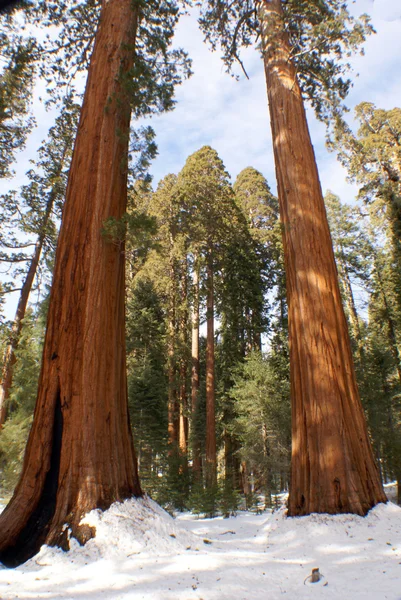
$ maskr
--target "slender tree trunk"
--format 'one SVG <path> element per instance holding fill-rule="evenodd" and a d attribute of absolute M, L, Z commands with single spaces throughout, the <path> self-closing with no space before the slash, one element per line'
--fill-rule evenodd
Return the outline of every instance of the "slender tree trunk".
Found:
<path fill-rule="evenodd" d="M 178 450 L 179 434 L 179 411 L 177 381 L 176 348 L 176 336 L 177 332 L 176 317 L 176 272 L 174 259 L 171 257 L 170 266 L 170 278 L 171 292 L 169 313 L 168 336 L 168 434 L 169 452 L 170 456 L 176 454 Z"/>
<path fill-rule="evenodd" d="M 357 388 L 346 321 L 342 306 L 332 245 L 314 153 L 309 134 L 302 97 L 291 58 L 290 48 L 284 30 L 281 0 L 261 0 L 258 4 L 272 132 L 285 258 L 289 322 L 292 409 L 292 458 L 289 515 L 304 515 L 314 512 L 340 513 L 349 512 L 363 515 L 378 502 L 386 501 L 368 437 L 366 424 Z"/>
<path fill-rule="evenodd" d="M 124 312 L 124 247 L 105 241 L 101 234 L 103 223 L 110 217 L 120 218 L 126 209 L 127 162 L 130 116 L 130 109 L 122 79 L 133 63 L 138 13 L 130 0 L 110 0 L 103 3 L 100 22 L 94 46 L 68 182 L 62 223 L 57 251 L 37 401 L 21 477 L 12 499 L 0 517 L 0 559 L 8 565 L 19 564 L 34 554 L 42 543 L 68 545 L 68 528 L 82 544 L 96 533 L 91 528 L 79 525 L 82 515 L 95 508 L 107 509 L 112 502 L 141 494 L 128 414 L 125 351 Z"/>
<path fill-rule="evenodd" d="M 248 469 L 246 461 L 241 462 L 241 471 L 242 487 L 244 495 L 246 496 L 250 493 L 249 476 Z"/>
<path fill-rule="evenodd" d="M 179 443 L 180 451 L 183 456 L 187 456 L 188 448 L 188 434 L 189 432 L 187 410 L 188 412 L 188 401 L 186 387 L 185 383 L 186 381 L 186 364 L 182 360 L 180 368 L 180 413 L 179 436 Z"/>
<path fill-rule="evenodd" d="M 233 447 L 232 438 L 226 428 L 223 435 L 224 443 L 225 481 L 228 482 L 233 483 Z M 223 422 L 227 422 L 225 418 Z"/>
<path fill-rule="evenodd" d="M 356 308 L 350 278 L 347 271 L 346 265 L 340 263 L 339 270 L 339 275 L 342 281 L 346 308 L 348 312 L 352 335 L 356 343 L 359 360 L 362 366 L 365 356 L 359 318 Z"/>
<path fill-rule="evenodd" d="M 170 447 L 169 454 L 176 453 L 178 448 L 179 434 L 179 407 L 177 389 L 177 374 L 175 350 L 175 322 L 170 317 L 169 327 L 168 356 L 168 442 Z"/>
<path fill-rule="evenodd" d="M 201 477 L 201 453 L 198 427 L 199 397 L 199 377 L 200 373 L 199 350 L 199 269 L 198 262 L 195 261 L 193 280 L 194 296 L 193 303 L 192 326 L 192 359 L 191 382 L 192 436 L 192 449 L 193 473 L 195 481 L 199 481 Z"/>
<path fill-rule="evenodd" d="M 269 441 L 267 427 L 264 423 L 262 428 L 263 446 L 263 450 L 266 468 L 265 471 L 265 480 L 266 492 L 265 496 L 268 500 L 268 506 L 271 507 L 272 503 L 273 475 L 271 453 L 271 450 Z"/>
<path fill-rule="evenodd" d="M 182 261 L 183 265 L 181 275 L 181 280 L 180 333 L 180 392 L 179 396 L 180 412 L 179 439 L 179 444 L 181 455 L 185 457 L 187 466 L 188 442 L 189 425 L 188 424 L 188 406 L 187 383 L 187 370 L 188 366 L 187 359 L 188 337 L 188 282 L 187 283 L 188 271 L 187 261 L 186 258 Z"/>
<path fill-rule="evenodd" d="M 252 319 L 253 327 L 252 342 L 253 350 L 255 351 L 262 352 L 262 340 L 259 323 L 261 322 L 260 314 L 261 313 L 257 314 L 258 319 L 257 320 L 258 325 L 255 326 L 255 311 L 252 311 Z"/>
<path fill-rule="evenodd" d="M 4 425 L 8 415 L 8 401 L 12 384 L 14 367 L 16 360 L 15 352 L 18 346 L 20 338 L 29 297 L 37 270 L 44 239 L 44 235 L 36 242 L 34 253 L 31 259 L 27 274 L 23 283 L 9 340 L 4 356 L 2 375 L 2 382 L 0 388 L 0 428 Z"/>
<path fill-rule="evenodd" d="M 209 486 L 214 486 L 217 482 L 216 436 L 215 427 L 215 376 L 214 372 L 215 368 L 214 345 L 214 301 L 213 254 L 209 249 L 207 267 L 207 335 L 206 358 L 206 481 Z"/>
<path fill-rule="evenodd" d="M 8 401 L 12 384 L 14 367 L 16 361 L 15 352 L 18 346 L 20 338 L 27 306 L 30 294 L 37 271 L 46 235 L 47 229 L 57 195 L 54 189 L 50 193 L 40 231 L 24 282 L 23 283 L 8 345 L 5 352 L 2 373 L 2 380 L 0 388 L 0 427 L 2 427 L 7 419 Z M 55 177 L 59 177 L 61 173 L 64 160 L 67 152 L 66 148 L 59 168 L 55 174 Z"/>
<path fill-rule="evenodd" d="M 387 323 L 389 345 L 397 370 L 398 378 L 401 384 L 401 359 L 398 347 L 396 333 L 396 327 L 392 317 L 391 311 L 382 278 L 380 272 L 380 267 L 376 257 L 374 262 L 380 293 L 382 297 L 385 311 L 385 316 Z"/>

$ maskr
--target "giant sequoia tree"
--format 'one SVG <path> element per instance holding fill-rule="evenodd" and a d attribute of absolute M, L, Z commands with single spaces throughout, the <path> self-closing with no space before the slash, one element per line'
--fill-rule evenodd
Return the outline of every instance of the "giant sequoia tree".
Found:
<path fill-rule="evenodd" d="M 292 463 L 289 515 L 303 515 L 312 512 L 351 512 L 363 515 L 378 502 L 386 500 L 375 465 L 356 383 L 348 331 L 340 296 L 335 263 L 316 162 L 307 124 L 302 93 L 309 97 L 319 117 L 327 121 L 341 112 L 341 101 L 351 83 L 343 78 L 344 64 L 340 59 L 344 53 L 357 47 L 369 30 L 366 20 L 352 21 L 343 3 L 336 0 L 290 1 L 270 0 L 223 2 L 219 0 L 209 0 L 204 6 L 201 22 L 207 37 L 214 46 L 220 41 L 228 69 L 238 59 L 241 45 L 249 45 L 260 37 L 268 94 L 284 246 L 287 288 L 291 373 L 292 419 Z"/>
<path fill-rule="evenodd" d="M 21 477 L 13 497 L 0 519 L 0 558 L 7 564 L 18 564 L 34 554 L 42 543 L 68 545 L 68 530 L 83 543 L 95 533 L 80 526 L 81 515 L 94 508 L 107 508 L 114 501 L 141 494 L 128 416 L 124 332 L 124 260 L 123 243 L 110 243 L 101 233 L 105 221 L 111 217 L 120 219 L 126 208 L 128 147 L 131 107 L 134 115 L 171 108 L 174 85 L 180 80 L 177 64 L 180 52 L 175 50 L 175 64 L 168 52 L 178 14 L 175 2 L 147 2 L 127 0 L 104 0 L 94 46 L 68 181 L 62 225 L 57 250 L 37 402 Z"/>

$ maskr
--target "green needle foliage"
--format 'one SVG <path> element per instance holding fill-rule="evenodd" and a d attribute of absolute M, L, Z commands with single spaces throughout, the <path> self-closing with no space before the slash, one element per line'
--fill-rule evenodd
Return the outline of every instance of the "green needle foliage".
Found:
<path fill-rule="evenodd" d="M 37 245 L 41 245 L 41 255 L 37 270 L 35 288 L 41 280 L 48 281 L 57 240 L 57 234 L 61 216 L 69 167 L 72 154 L 73 143 L 77 126 L 80 107 L 67 96 L 63 103 L 62 110 L 55 123 L 50 129 L 47 140 L 43 142 L 38 151 L 37 161 L 31 161 L 33 165 L 27 174 L 29 183 L 0 197 L 2 212 L 0 219 L 0 265 L 7 270 L 10 279 L 4 286 L 5 292 L 15 288 L 17 282 L 23 280 L 30 266 L 32 257 L 35 253 Z"/>
<path fill-rule="evenodd" d="M 270 505 L 272 494 L 281 490 L 283 482 L 288 482 L 291 436 L 290 418 L 289 377 L 283 377 L 277 369 L 271 355 L 265 356 L 255 351 L 247 357 L 242 367 L 236 370 L 235 383 L 231 393 L 236 402 L 237 417 L 233 425 L 235 432 L 241 443 L 239 452 L 242 460 L 246 462 L 255 479 L 254 488 L 260 492 L 264 492 Z"/>
<path fill-rule="evenodd" d="M 351 16 L 343 0 L 289 0 L 282 3 L 285 27 L 292 50 L 292 58 L 303 94 L 313 107 L 318 118 L 328 126 L 333 124 L 333 119 L 340 118 L 344 110 L 343 102 L 352 84 L 351 80 L 347 75 L 351 66 L 345 61 L 354 51 L 364 52 L 360 49 L 367 36 L 374 32 L 367 15 L 362 15 L 357 19 Z M 201 8 L 200 25 L 213 51 L 221 47 L 223 60 L 228 72 L 232 72 L 236 61 L 245 70 L 241 56 L 241 49 L 251 46 L 261 47 L 259 42 L 261 29 L 257 13 L 259 2 L 255 0 L 225 2 L 221 0 L 209 0 L 200 4 Z"/>
<path fill-rule="evenodd" d="M 5 34 L 0 32 L 0 133 L 0 177 L 7 177 L 11 175 L 10 167 L 15 157 L 16 151 L 22 149 L 29 133 L 34 125 L 34 121 L 30 113 L 35 68 L 33 62 L 33 53 L 36 44 L 31 38 L 25 41 L 20 38 L 13 39 L 12 45 Z"/>
<path fill-rule="evenodd" d="M 348 170 L 349 178 L 360 186 L 358 195 L 368 206 L 376 227 L 379 226 L 387 239 L 393 267 L 393 279 L 395 283 L 399 310 L 401 310 L 401 174 L 401 108 L 396 108 L 389 110 L 378 109 L 371 103 L 363 102 L 356 107 L 355 114 L 360 126 L 355 136 L 349 128 L 345 127 L 338 130 L 335 146 L 339 153 L 339 158 Z"/>
<path fill-rule="evenodd" d="M 44 335 L 44 318 L 40 311 L 36 315 L 30 309 L 25 317 L 19 345 L 16 354 L 17 361 L 15 366 L 14 377 L 9 402 L 9 410 L 10 416 L 0 432 L 0 493 L 2 497 L 8 498 L 14 489 L 19 477 L 26 444 L 32 421 L 37 392 L 37 388 L 41 362 L 41 354 Z"/>

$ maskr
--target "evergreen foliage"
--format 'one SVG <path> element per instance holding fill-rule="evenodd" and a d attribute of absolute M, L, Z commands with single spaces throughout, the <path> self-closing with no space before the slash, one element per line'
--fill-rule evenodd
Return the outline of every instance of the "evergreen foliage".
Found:
<path fill-rule="evenodd" d="M 352 84 L 351 79 L 346 78 L 351 66 L 345 61 L 352 53 L 360 49 L 367 36 L 374 32 L 366 13 L 357 18 L 351 16 L 345 3 L 340 0 L 292 0 L 282 3 L 284 24 L 291 48 L 291 59 L 296 69 L 302 92 L 314 108 L 316 115 L 328 126 L 332 126 L 334 121 L 341 118 L 344 108 L 343 102 Z M 232 72 L 236 60 L 241 66 L 246 73 L 241 57 L 241 49 L 256 45 L 260 48 L 261 25 L 258 14 L 258 2 L 254 0 L 226 2 L 219 0 L 209 0 L 201 3 L 201 12 L 200 25 L 213 51 L 220 47 L 223 53 L 222 58 L 228 72 Z"/>
<path fill-rule="evenodd" d="M 47 140 L 43 142 L 38 151 L 38 158 L 27 174 L 29 183 L 21 187 L 19 191 L 13 190 L 0 197 L 2 212 L 0 219 L 0 262 L 10 278 L 10 282 L 4 284 L 5 291 L 15 288 L 16 282 L 25 278 L 30 266 L 32 258 L 36 254 L 37 246 L 42 246 L 38 264 L 36 278 L 36 286 L 43 279 L 48 281 L 57 239 L 57 235 L 63 204 L 68 173 L 79 112 L 79 105 L 75 104 L 70 97 L 65 97 L 63 104 L 62 111 L 49 131 Z"/>
<path fill-rule="evenodd" d="M 35 404 L 41 359 L 41 355 L 44 333 L 44 318 L 40 311 L 35 315 L 31 309 L 26 314 L 19 345 L 16 351 L 16 363 L 13 384 L 9 400 L 9 418 L 1 430 L 0 435 L 0 493 L 2 497 L 9 497 L 14 489 L 19 477 L 26 444 L 32 421 L 33 411 Z"/>
<path fill-rule="evenodd" d="M 11 174 L 9 168 L 15 157 L 15 153 L 24 146 L 27 136 L 32 128 L 34 121 L 30 114 L 31 100 L 35 68 L 33 62 L 32 53 L 35 46 L 33 39 L 24 40 L 20 37 L 10 42 L 7 35 L 0 32 L 0 50 L 2 58 L 7 61 L 0 74 L 0 177 L 5 177 Z"/>
<path fill-rule="evenodd" d="M 234 386 L 231 393 L 236 402 L 237 417 L 234 423 L 234 428 L 241 443 L 240 452 L 241 460 L 246 461 L 253 474 L 254 481 L 253 485 L 254 489 L 265 494 L 267 502 L 270 506 L 272 494 L 281 491 L 283 482 L 288 482 L 291 437 L 290 418 L 289 377 L 288 366 L 286 377 L 279 373 L 271 356 L 264 356 L 257 351 L 249 354 L 241 368 L 237 369 Z"/>
<path fill-rule="evenodd" d="M 338 128 L 335 146 L 338 151 L 341 162 L 346 166 L 350 179 L 354 181 L 360 186 L 358 197 L 368 205 L 370 213 L 375 222 L 375 227 L 380 226 L 387 240 L 390 262 L 392 270 L 392 279 L 399 312 L 401 308 L 401 185 L 401 160 L 400 149 L 401 127 L 401 109 L 397 108 L 386 110 L 376 108 L 372 103 L 364 102 L 355 107 L 355 116 L 361 126 L 355 136 L 348 127 Z"/>

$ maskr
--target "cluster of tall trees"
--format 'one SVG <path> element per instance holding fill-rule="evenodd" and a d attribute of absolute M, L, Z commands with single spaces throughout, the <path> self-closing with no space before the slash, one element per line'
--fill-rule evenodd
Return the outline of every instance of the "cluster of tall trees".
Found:
<path fill-rule="evenodd" d="M 21 284 L 21 299 L 11 331 L 4 335 L 5 354 L 1 395 L 2 432 L 11 432 L 12 408 L 30 411 L 17 392 L 32 367 L 34 381 L 43 326 L 36 330 L 26 310 L 28 295 L 50 268 L 54 277 L 44 311 L 47 315 L 34 415 L 21 474 L 11 500 L 0 519 L 0 559 L 11 566 L 23 562 L 45 542 L 68 548 L 71 534 L 83 544 L 96 533 L 79 522 L 85 512 L 142 492 L 137 467 L 152 490 L 165 477 L 164 491 L 176 506 L 185 505 L 189 497 L 212 513 L 220 481 L 225 511 L 235 505 L 234 493 L 264 489 L 267 496 L 290 483 L 289 514 L 354 512 L 362 515 L 385 498 L 370 439 L 384 477 L 400 475 L 400 459 L 399 250 L 399 110 L 385 112 L 365 103 L 357 109 L 362 127 L 356 136 L 343 123 L 343 101 L 350 86 L 343 57 L 357 49 L 372 29 L 366 16 L 354 20 L 339 0 L 227 2 L 212 0 L 201 3 L 200 25 L 213 49 L 220 45 L 228 71 L 241 59 L 241 48 L 260 41 L 268 94 L 278 188 L 278 203 L 262 175 L 250 167 L 241 172 L 233 187 L 218 153 L 207 145 L 189 157 L 180 174 L 167 176 L 153 193 L 146 178 L 134 181 L 156 152 L 151 129 L 133 130 L 131 123 L 140 117 L 174 108 L 174 88 L 191 70 L 186 52 L 171 47 L 176 23 L 188 2 L 151 0 L 65 1 L 56 5 L 36 0 L 12 9 L 1 19 L 0 44 L 6 61 L 0 82 L 0 135 L 5 139 L 3 173 L 8 173 L 17 147 L 22 146 L 33 124 L 28 111 L 35 76 L 47 82 L 48 102 L 62 111 L 24 187 L 1 198 L 6 210 L 1 226 L 2 261 L 14 269 L 4 291 L 13 289 L 15 277 Z M 327 200 L 334 250 L 304 108 L 304 98 L 309 99 L 318 116 L 329 126 L 332 143 L 360 186 L 365 215 L 342 206 L 332 194 Z M 41 42 L 19 34 L 24 20 L 31 28 L 40 24 L 51 29 Z M 357 311 L 354 293 L 356 283 L 364 286 L 369 318 Z M 74 76 L 88 69 L 84 98 L 74 89 Z M 358 378 L 368 417 L 367 425 L 357 386 Z M 134 167 L 130 152 L 143 152 Z M 22 356 L 28 358 L 24 375 L 20 370 Z M 134 451 L 129 411 L 137 443 Z M 56 229 L 62 220 L 55 252 Z"/>
<path fill-rule="evenodd" d="M 189 461 L 194 484 L 204 482 L 210 491 L 217 483 L 217 457 L 219 449 L 224 447 L 226 473 L 238 487 L 240 473 L 239 446 L 232 431 L 234 415 L 231 393 L 234 371 L 248 354 L 261 351 L 262 337 L 268 330 L 267 294 L 276 295 L 277 282 L 282 272 L 277 203 L 262 175 L 252 168 L 243 170 L 233 187 L 221 160 L 211 147 L 204 147 L 189 157 L 179 176 L 169 175 L 160 182 L 156 192 L 137 189 L 134 198 L 135 208 L 156 219 L 157 232 L 144 260 L 133 269 L 135 275 L 128 287 L 128 319 L 127 342 L 132 351 L 130 398 L 135 435 L 139 449 L 139 461 L 160 476 L 163 441 L 168 473 L 185 497 L 189 492 Z M 156 415 L 163 417 L 157 422 L 161 428 L 157 445 L 153 436 Z M 205 331 L 204 340 L 200 339 L 200 329 Z"/>

